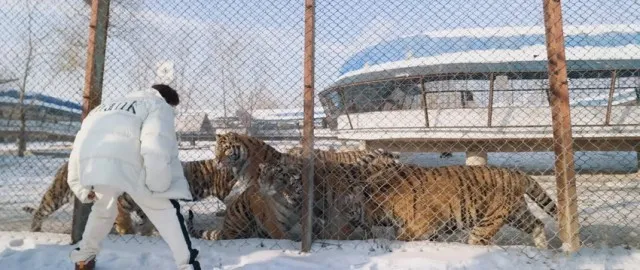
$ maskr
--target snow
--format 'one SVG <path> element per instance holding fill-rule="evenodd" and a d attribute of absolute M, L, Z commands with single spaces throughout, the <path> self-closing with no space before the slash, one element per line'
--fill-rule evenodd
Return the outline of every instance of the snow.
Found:
<path fill-rule="evenodd" d="M 249 239 L 240 245 L 230 245 L 224 241 L 211 245 L 207 241 L 193 240 L 193 246 L 200 250 L 200 262 L 203 269 L 399 269 L 500 269 L 505 268 L 534 269 L 632 269 L 640 265 L 640 251 L 636 249 L 616 248 L 585 248 L 573 256 L 521 247 L 482 247 L 451 243 L 420 243 L 420 247 L 415 247 L 415 243 L 398 243 L 399 247 L 397 251 L 389 252 L 382 249 L 373 248 L 376 244 L 372 242 L 360 241 L 342 242 L 337 245 L 321 247 L 321 243 L 314 243 L 311 253 L 302 253 L 298 250 L 299 244 L 287 241 L 278 241 L 279 247 L 273 249 L 274 240 Z M 0 265 L 2 269 L 21 269 L 27 266 L 31 269 L 69 269 L 73 266 L 68 257 L 70 250 L 76 246 L 69 245 L 69 235 L 46 233 L 14 233 L 0 232 Z M 116 241 L 105 241 L 103 249 L 97 258 L 98 269 L 154 269 L 158 270 L 175 268 L 172 256 L 164 242 L 151 243 L 151 241 L 132 242 Z"/>
<path fill-rule="evenodd" d="M 424 35 L 432 37 L 486 37 L 507 36 L 530 35 L 545 35 L 545 30 L 544 26 L 521 26 L 519 27 L 495 27 L 473 28 L 459 28 L 428 32 L 419 35 Z M 563 33 L 566 35 L 578 35 L 582 34 L 591 35 L 595 35 L 612 32 L 621 33 L 633 33 L 640 32 L 640 24 L 617 24 L 607 25 L 604 24 L 600 25 L 567 25 L 563 26 Z"/>
<path fill-rule="evenodd" d="M 33 132 L 35 133 L 40 132 L 50 134 L 61 135 L 74 136 L 79 131 L 81 124 L 79 121 L 68 121 L 48 122 L 36 120 L 27 120 L 25 123 L 27 132 Z M 16 132 L 20 130 L 20 122 L 15 120 L 0 119 L 0 132 L 9 132 L 11 131 Z"/>
<path fill-rule="evenodd" d="M 579 99 L 576 98 L 576 94 L 571 93 L 573 94 L 570 98 L 570 106 L 606 106 L 609 99 L 608 95 L 604 95 L 604 94 L 591 97 L 582 97 Z M 617 89 L 611 99 L 612 100 L 611 104 L 615 106 L 616 105 L 632 102 L 637 100 L 636 91 L 635 89 Z"/>
<path fill-rule="evenodd" d="M 374 241 L 334 241 L 329 245 L 325 245 L 321 242 L 314 243 L 311 254 L 303 254 L 299 252 L 299 243 L 283 240 L 254 239 L 228 240 L 212 242 L 194 239 L 193 246 L 200 250 L 200 259 L 203 269 L 498 269 L 514 268 L 531 269 L 632 269 L 640 263 L 640 252 L 636 249 L 622 247 L 606 248 L 583 248 L 576 256 L 566 256 L 560 253 L 547 251 L 539 251 L 529 247 L 519 246 L 497 247 L 477 247 L 458 243 L 400 242 L 393 241 L 393 248 L 391 252 Z M 27 265 L 36 269 L 67 269 L 71 264 L 68 260 L 68 252 L 74 247 L 69 245 L 69 236 L 64 234 L 0 232 L 0 266 L 4 269 L 19 269 Z M 106 239 L 102 252 L 98 257 L 101 269 L 173 269 L 173 262 L 167 246 L 161 241 L 145 237 L 137 237 L 136 241 Z"/>
<path fill-rule="evenodd" d="M 636 152 L 576 152 L 576 160 L 580 237 L 585 247 L 577 256 L 566 256 L 556 252 L 538 251 L 533 247 L 529 237 L 506 226 L 494 238 L 499 247 L 472 247 L 464 244 L 464 232 L 441 243 L 388 241 L 382 239 L 363 241 L 316 241 L 310 254 L 299 254 L 299 242 L 263 239 L 244 239 L 221 241 L 194 240 L 194 244 L 201 252 L 204 269 L 459 269 L 491 269 L 511 267 L 526 269 L 631 269 L 640 264 L 640 228 L 638 211 L 640 207 L 640 183 L 635 175 L 637 165 Z M 20 209 L 24 206 L 36 206 L 58 168 L 68 157 L 70 143 L 30 143 L 27 148 L 60 153 L 56 155 L 34 155 L 23 157 L 0 155 L 0 269 L 17 269 L 26 265 L 40 269 L 69 269 L 71 265 L 68 259 L 72 204 L 68 204 L 44 221 L 43 233 L 29 233 L 30 216 Z M 99 257 L 102 269 L 172 269 L 173 263 L 167 247 L 158 237 L 127 236 L 122 237 L 110 235 L 104 244 L 105 250 Z M 556 198 L 555 178 L 552 174 L 554 153 L 537 153 L 488 153 L 489 164 L 523 170 L 534 175 L 552 198 Z M 195 212 L 195 227 L 219 227 L 222 218 L 210 215 L 224 208 L 218 199 L 209 198 L 199 202 L 182 203 L 183 215 L 190 209 Z M 455 153 L 449 158 L 439 158 L 440 153 L 400 153 L 401 161 L 429 167 L 458 164 L 464 164 L 465 153 Z M 180 159 L 185 161 L 212 158 L 216 142 L 198 141 L 195 146 L 181 145 Z M 531 206 L 532 211 L 547 225 L 546 234 L 553 249 L 560 249 L 562 244 L 558 237 L 557 222 L 543 214 L 539 208 Z M 316 147 L 323 149 L 357 148 L 357 142 L 344 144 L 334 140 L 316 140 Z M 299 141 L 266 141 L 280 152 L 299 145 Z M 5 149 L 16 144 L 0 144 L 0 149 Z"/>

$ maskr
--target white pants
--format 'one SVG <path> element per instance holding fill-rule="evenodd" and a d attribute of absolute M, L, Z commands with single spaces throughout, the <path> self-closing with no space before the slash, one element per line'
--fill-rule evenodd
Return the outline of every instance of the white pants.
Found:
<path fill-rule="evenodd" d="M 131 196 L 151 221 L 171 250 L 178 269 L 200 269 L 199 262 L 195 261 L 199 250 L 192 249 L 190 239 L 185 225 L 183 216 L 181 215 L 179 203 L 175 200 L 171 200 L 148 197 L 143 198 Z M 71 251 L 70 257 L 74 263 L 89 260 L 95 257 L 99 251 L 103 240 L 108 235 L 112 228 L 117 215 L 117 198 L 123 192 L 116 189 L 108 187 L 95 187 L 94 190 L 97 199 L 94 203 L 87 221 L 84 232 L 77 248 Z"/>

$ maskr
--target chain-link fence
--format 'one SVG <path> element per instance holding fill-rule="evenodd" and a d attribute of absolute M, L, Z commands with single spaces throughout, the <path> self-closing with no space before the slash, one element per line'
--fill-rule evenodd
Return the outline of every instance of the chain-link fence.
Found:
<path fill-rule="evenodd" d="M 315 250 L 348 240 L 372 249 L 393 249 L 395 243 L 381 238 L 419 243 L 429 240 L 502 245 L 547 246 L 557 250 L 564 242 L 579 241 L 580 246 L 640 246 L 640 185 L 638 178 L 640 72 L 640 3 L 631 0 L 607 2 L 588 0 L 563 2 L 564 46 L 569 95 L 565 105 L 562 99 L 562 70 L 565 58 L 547 52 L 555 40 L 553 29 L 546 29 L 542 1 L 491 1 L 480 3 L 457 1 L 315 1 L 314 78 L 309 86 L 304 80 L 305 42 L 305 6 L 302 1 L 151 1 L 111 0 L 101 100 L 114 99 L 160 82 L 179 90 L 181 102 L 175 115 L 181 158 L 195 201 L 181 203 L 193 237 L 211 239 L 211 245 L 256 241 L 271 248 L 295 248 L 308 230 L 303 214 L 310 212 Z M 88 43 L 91 0 L 39 1 L 12 0 L 0 4 L 0 152 L 1 230 L 70 233 L 73 207 L 64 169 L 74 137 L 80 126 Z M 304 89 L 315 88 L 314 114 L 307 118 L 314 129 L 313 193 L 305 192 L 303 163 Z M 151 232 L 131 207 L 122 206 L 118 222 L 126 225 L 131 213 L 133 228 L 113 232 L 109 239 L 142 241 Z M 570 107 L 570 134 L 562 124 L 562 104 Z M 549 66 L 559 78 L 557 88 L 550 83 Z M 312 207 L 304 209 L 307 196 L 313 194 Z"/>

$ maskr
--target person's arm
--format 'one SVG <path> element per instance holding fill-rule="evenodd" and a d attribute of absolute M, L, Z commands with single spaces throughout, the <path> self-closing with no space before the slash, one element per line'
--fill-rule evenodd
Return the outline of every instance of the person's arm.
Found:
<path fill-rule="evenodd" d="M 140 139 L 141 141 L 141 154 L 143 158 L 145 173 L 146 171 L 146 186 L 153 192 L 166 192 L 170 187 L 172 176 L 170 165 L 173 150 L 177 147 L 177 143 L 175 135 L 174 117 L 172 109 L 168 106 L 163 106 L 163 103 L 158 106 L 154 106 L 150 111 L 142 126 Z"/>

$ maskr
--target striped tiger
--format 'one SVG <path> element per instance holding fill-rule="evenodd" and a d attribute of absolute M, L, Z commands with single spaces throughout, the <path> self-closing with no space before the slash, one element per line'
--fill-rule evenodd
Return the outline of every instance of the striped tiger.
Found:
<path fill-rule="evenodd" d="M 360 162 L 361 158 L 366 155 L 372 155 L 380 157 L 381 161 L 385 159 L 385 157 L 389 159 L 389 162 L 395 163 L 399 163 L 399 155 L 392 153 L 380 148 L 381 149 L 369 150 L 361 150 L 341 151 L 314 149 L 313 150 L 314 157 L 317 159 L 336 162 L 345 163 L 356 163 Z M 291 155 L 302 157 L 303 149 L 302 147 L 293 147 L 286 152 Z"/>
<path fill-rule="evenodd" d="M 233 176 L 230 169 L 222 168 L 220 169 L 216 168 L 216 161 L 211 159 L 201 160 L 182 162 L 183 171 L 189 184 L 191 193 L 194 201 L 200 200 L 213 195 L 222 201 L 229 194 L 234 183 Z M 33 215 L 31 230 L 35 232 L 41 230 L 42 224 L 45 219 L 71 200 L 74 196 L 67 183 L 68 165 L 66 161 L 58 170 L 54 177 L 53 182 L 42 197 L 39 207 L 35 209 L 29 206 L 23 207 L 23 210 Z M 142 219 L 142 235 L 148 235 L 153 231 L 154 227 L 143 212 L 128 194 L 124 193 L 118 199 L 118 215 L 115 222 L 115 230 L 121 234 L 126 234 L 133 233 L 131 218 L 129 213 L 134 212 Z"/>
<path fill-rule="evenodd" d="M 315 204 L 314 213 L 322 222 L 331 220 L 318 236 L 322 238 L 343 239 L 350 234 L 350 220 L 337 221 L 341 215 L 340 211 L 335 208 L 334 200 L 342 196 L 340 192 L 342 185 L 346 189 L 350 185 L 348 179 L 362 179 L 365 166 L 361 164 L 375 164 L 379 165 L 396 164 L 396 161 L 372 151 L 355 160 L 351 164 L 334 162 L 315 158 L 314 167 L 314 191 Z M 276 164 L 297 164 L 296 166 L 302 167 L 302 158 L 280 152 L 264 142 L 256 138 L 235 133 L 228 133 L 223 135 L 217 134 L 216 158 L 221 166 L 233 167 L 234 173 L 238 180 L 232 193 L 236 192 L 235 198 L 242 196 L 250 196 L 244 192 L 257 186 L 259 163 Z M 233 223 L 235 218 L 230 211 L 226 213 L 225 222 Z M 229 205 L 233 202 L 232 195 L 228 195 Z M 251 209 L 246 204 L 242 209 Z M 237 223 L 243 223 L 239 219 Z"/>
<path fill-rule="evenodd" d="M 364 219 L 356 222 L 368 226 L 392 226 L 396 228 L 398 240 L 409 241 L 425 237 L 431 239 L 435 236 L 456 229 L 471 229 L 467 243 L 475 245 L 487 245 L 504 224 L 508 224 L 532 236 L 535 247 L 546 249 L 548 245 L 544 229 L 544 223 L 529 210 L 524 195 L 528 196 L 549 215 L 555 218 L 558 211 L 553 200 L 533 178 L 519 171 L 487 166 L 453 166 L 426 168 L 409 165 L 391 164 L 373 174 L 363 183 L 362 190 L 353 194 L 351 201 L 345 200 L 344 204 L 361 205 Z M 360 203 L 353 203 L 356 196 Z"/>
<path fill-rule="evenodd" d="M 278 161 L 272 164 L 259 163 L 258 168 L 259 175 L 256 185 L 252 185 L 235 200 L 229 207 L 229 211 L 221 230 L 197 230 L 193 228 L 193 215 L 191 211 L 187 223 L 188 230 L 193 237 L 208 240 L 215 240 L 258 237 L 275 238 L 281 238 L 285 235 L 289 240 L 299 241 L 301 232 L 301 212 L 303 200 L 302 163 L 285 163 Z M 367 165 L 372 156 L 364 156 L 355 164 L 333 163 L 319 163 L 314 170 L 315 185 L 313 231 L 314 235 L 323 239 L 351 239 L 354 235 L 355 228 L 361 226 L 359 222 L 362 220 L 362 206 L 354 207 L 348 202 L 359 203 L 355 195 L 361 193 L 362 179 L 366 179 L 366 175 L 373 172 Z M 329 200 L 338 200 L 344 202 L 339 204 L 342 208 L 334 207 L 338 204 L 331 204 Z M 276 218 L 275 223 L 268 218 Z M 271 227 L 263 225 L 272 223 Z"/>
<path fill-rule="evenodd" d="M 357 221 L 361 220 L 360 213 L 357 208 L 345 203 L 338 204 L 334 202 L 349 200 L 357 202 L 353 196 L 359 192 L 362 181 L 368 175 L 373 173 L 366 157 L 374 158 L 371 154 L 360 158 L 352 163 L 345 163 L 333 162 L 319 163 L 314 169 L 314 174 L 313 233 L 317 238 L 343 240 L 358 237 L 354 232 L 355 228 L 361 225 Z M 303 163 L 279 163 L 267 165 L 273 172 L 269 177 L 261 178 L 259 186 L 262 192 L 272 194 L 281 190 L 289 197 L 296 198 L 296 204 L 281 204 L 277 211 L 286 212 L 281 208 L 286 208 L 286 211 L 295 213 L 295 225 L 301 220 L 301 212 L 303 205 L 303 182 L 283 181 L 282 171 L 286 171 L 290 179 L 302 179 Z"/>
<path fill-rule="evenodd" d="M 258 185 L 252 185 L 227 207 L 228 216 L 224 219 L 223 230 L 196 230 L 193 226 L 193 213 L 190 209 L 186 223 L 188 230 L 192 237 L 208 240 L 215 240 L 260 237 L 260 238 L 289 239 L 299 242 L 301 230 L 299 225 L 300 215 L 299 210 L 302 203 L 302 187 L 301 174 L 298 166 L 278 166 L 262 163 L 258 165 Z"/>
<path fill-rule="evenodd" d="M 256 181 L 257 177 L 257 164 L 266 163 L 285 162 L 283 163 L 302 162 L 302 157 L 280 152 L 263 141 L 254 137 L 233 132 L 229 132 L 225 134 L 216 134 L 216 140 L 215 157 L 218 161 L 218 168 L 225 167 L 231 168 L 237 181 L 232 191 L 225 199 L 225 204 L 227 205 L 248 188 L 251 183 Z M 386 151 L 372 151 L 360 155 L 366 158 L 373 164 L 386 164 L 397 163 L 397 159 L 390 159 Z M 314 159 L 315 164 L 330 162 L 336 162 L 329 159 Z M 351 162 L 356 163 L 360 162 L 360 159 L 352 159 Z"/>

